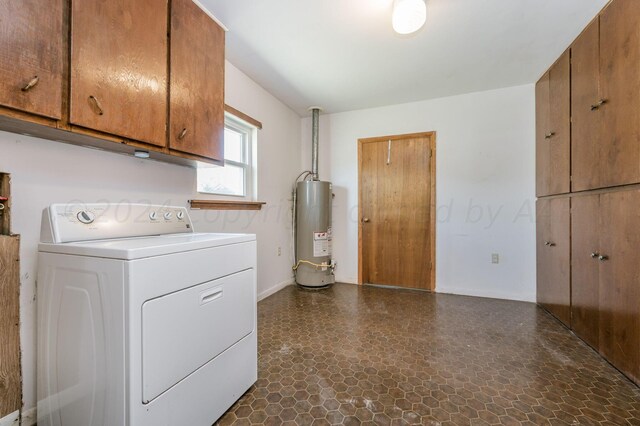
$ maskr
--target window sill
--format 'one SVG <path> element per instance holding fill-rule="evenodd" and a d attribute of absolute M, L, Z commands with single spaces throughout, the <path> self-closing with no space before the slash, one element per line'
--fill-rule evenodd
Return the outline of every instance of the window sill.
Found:
<path fill-rule="evenodd" d="M 189 200 L 191 209 L 214 210 L 261 210 L 262 206 L 267 203 L 263 202 L 243 201 L 214 200 Z"/>

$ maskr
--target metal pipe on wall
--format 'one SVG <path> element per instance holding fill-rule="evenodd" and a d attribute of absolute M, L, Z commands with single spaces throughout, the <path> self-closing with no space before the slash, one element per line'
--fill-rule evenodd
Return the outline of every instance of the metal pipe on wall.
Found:
<path fill-rule="evenodd" d="M 318 171 L 318 161 L 319 139 L 319 114 L 321 109 L 318 107 L 311 107 L 310 109 L 312 112 L 312 179 L 315 181 L 319 180 Z"/>

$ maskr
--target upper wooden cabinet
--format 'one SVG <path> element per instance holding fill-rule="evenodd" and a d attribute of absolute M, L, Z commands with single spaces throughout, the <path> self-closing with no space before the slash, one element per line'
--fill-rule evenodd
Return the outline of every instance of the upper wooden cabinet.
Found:
<path fill-rule="evenodd" d="M 602 114 L 603 133 L 601 143 L 602 149 L 600 157 L 603 162 L 600 186 L 605 187 L 640 182 L 640 0 L 614 0 L 602 13 L 600 19 L 600 71 L 601 101 L 607 102 L 596 111 Z"/>
<path fill-rule="evenodd" d="M 105 1 L 100 0 L 72 1 L 71 20 L 71 67 L 70 122 L 75 125 L 159 146 L 166 146 L 167 84 L 167 27 L 168 5 L 167 0 Z M 192 30 L 199 31 L 195 23 Z"/>
<path fill-rule="evenodd" d="M 222 162 L 224 158 L 223 138 L 224 134 L 224 50 L 225 33 L 223 29 L 191 0 L 172 0 L 171 15 L 171 57 L 169 149 L 197 155 Z"/>
<path fill-rule="evenodd" d="M 63 22 L 65 9 L 63 0 L 0 0 L 0 48 L 2 52 L 0 59 L 0 105 L 56 119 L 61 118 L 64 51 Z"/>
<path fill-rule="evenodd" d="M 537 204 L 537 293 L 537 302 L 567 326 L 571 325 L 570 272 L 570 198 L 553 198 L 551 199 L 538 199 Z"/>
<path fill-rule="evenodd" d="M 571 142 L 571 149 L 572 163 L 571 167 L 573 191 L 581 191 L 600 186 L 602 181 L 601 174 L 600 148 L 602 144 L 602 117 L 595 105 L 602 99 L 599 89 L 599 21 L 597 17 L 585 30 L 572 45 L 571 78 L 572 137 Z"/>
<path fill-rule="evenodd" d="M 581 35 L 572 46 L 572 109 L 573 121 L 572 160 L 573 190 L 577 191 L 631 184 L 640 182 L 640 95 L 640 7 L 640 2 L 636 0 L 615 0 L 608 5 L 601 14 Z"/>
<path fill-rule="evenodd" d="M 549 86 L 549 73 L 547 71 L 537 83 L 535 88 L 536 110 L 536 195 L 541 196 L 548 195 L 548 184 L 551 173 L 551 165 L 549 159 L 549 145 L 546 138 L 549 134 L 550 123 Z"/>
<path fill-rule="evenodd" d="M 536 195 L 543 196 L 570 192 L 570 143 L 571 139 L 570 94 L 570 52 L 566 51 L 536 85 L 536 162 L 537 166 Z"/>

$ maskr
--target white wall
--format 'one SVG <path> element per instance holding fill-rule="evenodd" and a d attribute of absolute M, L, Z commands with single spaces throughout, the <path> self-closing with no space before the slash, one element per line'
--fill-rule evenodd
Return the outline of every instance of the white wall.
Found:
<path fill-rule="evenodd" d="M 37 243 L 39 238 L 41 212 L 49 203 L 79 200 L 86 202 L 140 202 L 187 206 L 187 200 L 195 197 L 195 169 L 151 161 L 4 132 L 0 132 L 0 171 L 12 174 L 12 231 L 21 235 L 21 336 L 25 411 L 35 405 L 35 340 Z M 299 116 L 227 62 L 226 73 L 226 103 L 262 121 L 264 128 L 258 134 L 258 200 L 268 202 L 261 212 L 240 212 L 190 211 L 197 231 L 249 232 L 258 234 L 258 292 L 264 295 L 292 282 L 289 215 L 291 183 L 298 173 L 300 153 L 300 120 Z M 277 246 L 282 247 L 282 256 L 277 255 Z"/>
<path fill-rule="evenodd" d="M 337 262 L 336 279 L 343 282 L 357 282 L 357 190 L 357 139 L 362 138 L 436 130 L 437 169 L 436 290 L 440 292 L 530 301 L 535 301 L 535 138 L 534 85 L 516 87 L 412 103 L 320 116 L 320 179 L 333 181 L 335 194 L 333 223 L 334 237 L 334 257 Z M 310 168 L 310 118 L 305 118 L 302 127 L 302 165 Z M 500 254 L 500 264 L 491 264 L 491 253 Z"/>

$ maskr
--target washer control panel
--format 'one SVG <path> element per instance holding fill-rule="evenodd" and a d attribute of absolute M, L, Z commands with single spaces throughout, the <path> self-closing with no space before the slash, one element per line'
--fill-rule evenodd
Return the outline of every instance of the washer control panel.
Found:
<path fill-rule="evenodd" d="M 147 236 L 156 235 L 194 232 L 190 218 L 185 207 L 123 203 L 110 204 L 106 203 L 87 204 L 81 203 L 71 203 L 69 204 L 54 204 L 44 210 L 42 222 L 41 237 L 42 242 L 58 243 L 65 242 Z"/>

